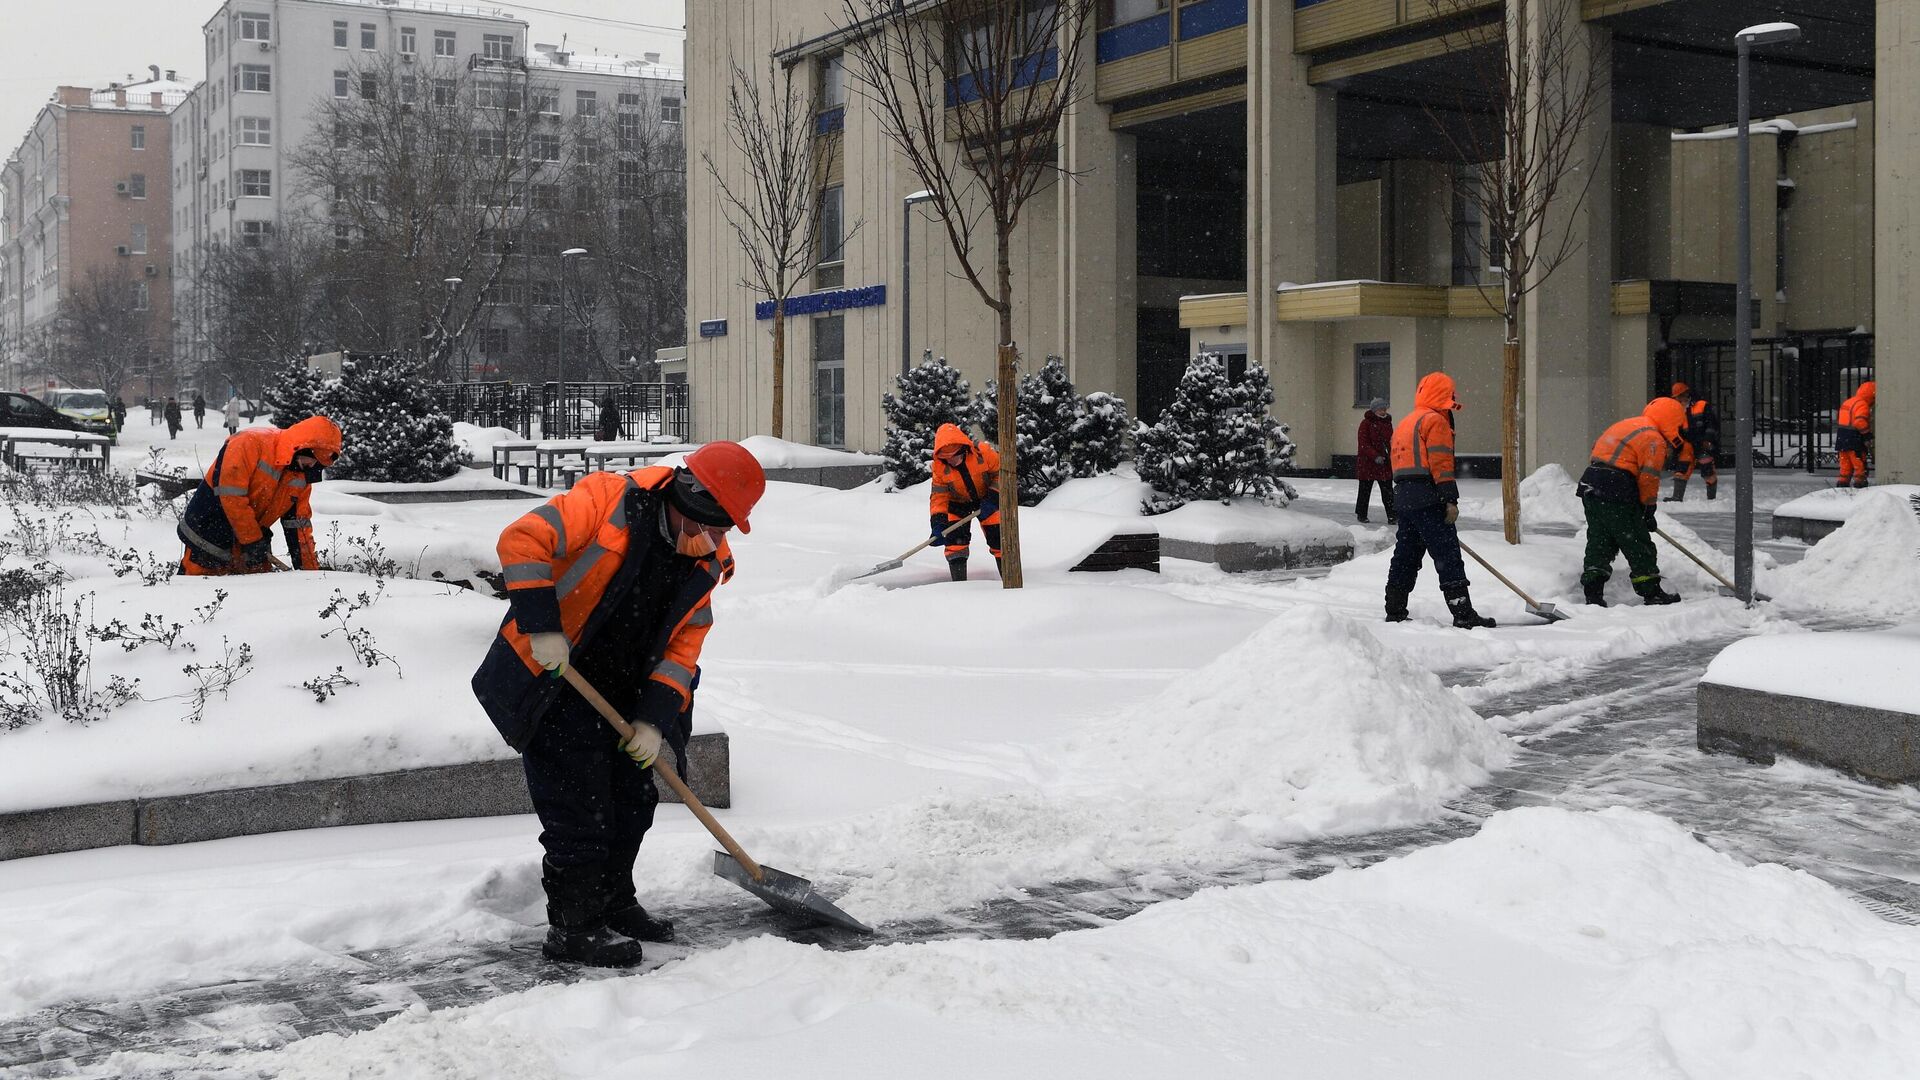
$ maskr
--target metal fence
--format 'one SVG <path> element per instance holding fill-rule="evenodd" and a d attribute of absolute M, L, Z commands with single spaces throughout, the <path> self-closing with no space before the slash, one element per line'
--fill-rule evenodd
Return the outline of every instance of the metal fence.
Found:
<path fill-rule="evenodd" d="M 1834 442 L 1837 412 L 1841 403 L 1874 375 L 1873 335 L 1832 331 L 1753 340 L 1751 351 L 1754 429 L 1754 465 L 1815 471 L 1838 468 Z M 1737 370 L 1735 342 L 1728 341 L 1675 342 L 1655 358 L 1652 392 L 1664 395 L 1675 381 L 1687 382 L 1696 397 L 1707 396 L 1720 411 L 1722 447 L 1730 447 L 1734 436 L 1735 381 Z"/>
<path fill-rule="evenodd" d="M 602 399 L 612 393 L 620 418 L 620 440 L 645 440 L 662 437 L 685 441 L 690 437 L 688 386 L 684 383 L 567 382 L 564 403 L 557 383 L 460 382 L 436 384 L 430 388 L 436 403 L 454 419 L 485 427 L 508 428 L 525 438 L 590 438 L 596 435 Z"/>

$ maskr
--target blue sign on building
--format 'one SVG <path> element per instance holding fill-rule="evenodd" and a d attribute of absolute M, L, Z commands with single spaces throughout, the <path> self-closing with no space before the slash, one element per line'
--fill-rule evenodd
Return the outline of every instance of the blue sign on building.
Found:
<path fill-rule="evenodd" d="M 728 324 L 726 319 L 711 319 L 701 321 L 699 325 L 699 335 L 703 338 L 710 338 L 728 335 Z"/>
<path fill-rule="evenodd" d="M 862 287 L 832 290 L 791 297 L 785 302 L 785 315 L 790 316 L 812 314 L 856 308 L 885 305 L 886 299 L 886 286 L 881 284 Z M 770 300 L 757 303 L 755 309 L 756 320 L 772 319 L 774 303 Z"/>

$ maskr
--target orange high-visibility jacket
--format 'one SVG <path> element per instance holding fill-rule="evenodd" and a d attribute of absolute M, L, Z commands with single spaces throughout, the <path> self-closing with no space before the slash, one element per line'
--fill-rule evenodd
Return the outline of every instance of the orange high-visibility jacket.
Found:
<path fill-rule="evenodd" d="M 1389 447 L 1394 481 L 1429 481 L 1437 487 L 1455 484 L 1454 433 L 1450 413 L 1458 407 L 1453 379 L 1444 373 L 1434 371 L 1423 378 L 1417 389 L 1414 409 L 1396 427 Z"/>
<path fill-rule="evenodd" d="M 1862 383 L 1856 394 L 1842 403 L 1838 416 L 1838 425 L 1842 432 L 1851 431 L 1862 437 L 1871 433 L 1873 409 L 1875 398 L 1875 384 L 1871 381 Z"/>
<path fill-rule="evenodd" d="M 1655 505 L 1659 496 L 1661 475 L 1668 463 L 1686 416 L 1684 407 L 1672 397 L 1655 398 L 1641 415 L 1624 419 L 1608 427 L 1593 446 L 1589 470 L 1590 483 L 1594 467 L 1615 469 L 1631 477 L 1630 486 L 1624 484 L 1619 490 L 1637 490 L 1638 500 L 1643 505 Z M 1613 484 L 1595 483 L 1604 490 L 1613 489 Z"/>
<path fill-rule="evenodd" d="M 502 532 L 497 547 L 510 606 L 493 648 L 472 681 L 475 693 L 509 744 L 519 749 L 532 737 L 540 717 L 563 682 L 548 678 L 531 654 L 530 635 L 545 632 L 564 632 L 576 652 L 590 642 L 609 611 L 617 607 L 645 567 L 648 536 L 640 531 L 656 527 L 659 501 L 676 470 L 656 465 L 627 473 L 589 472 L 566 491 L 519 518 Z M 683 710 L 691 703 L 693 679 L 703 643 L 713 623 L 710 598 L 713 588 L 731 578 L 735 562 L 724 538 L 714 554 L 701 559 L 684 587 L 672 598 L 646 666 L 649 679 L 675 690 Z"/>
<path fill-rule="evenodd" d="M 1000 457 L 992 445 L 984 442 L 974 443 L 958 425 L 948 423 L 941 426 L 936 433 L 935 452 L 931 468 L 932 478 L 930 514 L 950 515 L 950 506 L 975 507 L 989 491 L 998 493 Z M 950 467 L 939 456 L 941 451 L 956 445 L 964 445 L 968 452 L 959 469 Z"/>
<path fill-rule="evenodd" d="M 270 427 L 250 428 L 231 435 L 203 480 L 216 499 L 225 524 L 194 511 L 184 516 L 181 531 L 189 544 L 205 553 L 210 565 L 226 566 L 233 547 L 251 544 L 263 538 L 275 523 L 281 524 L 302 568 L 318 566 L 312 535 L 309 483 L 305 475 L 290 466 L 297 450 L 312 450 L 323 463 L 331 463 L 342 450 L 341 430 L 328 418 L 317 416 L 305 419 L 284 430 Z"/>

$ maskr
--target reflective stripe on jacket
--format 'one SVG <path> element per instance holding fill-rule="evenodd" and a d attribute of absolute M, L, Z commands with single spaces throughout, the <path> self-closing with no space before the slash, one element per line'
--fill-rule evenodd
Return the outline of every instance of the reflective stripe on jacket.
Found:
<path fill-rule="evenodd" d="M 475 694 L 510 746 L 523 748 L 564 683 L 548 677 L 531 655 L 530 634 L 564 632 L 576 653 L 590 642 L 609 612 L 617 608 L 647 566 L 649 546 L 644 530 L 656 527 L 662 489 L 673 479 L 674 468 L 657 466 L 626 473 L 587 473 L 570 489 L 520 517 L 503 531 L 497 546 L 510 607 L 488 654 L 471 681 Z M 712 589 L 732 576 L 734 561 L 724 538 L 715 553 L 697 561 L 698 569 L 669 601 L 645 664 L 649 680 L 670 687 L 688 706 L 701 648 L 713 622 L 710 600 Z"/>
<path fill-rule="evenodd" d="M 290 551 L 304 570 L 318 568 L 311 526 L 310 490 L 305 474 L 291 466 L 295 453 L 302 449 L 323 451 L 327 458 L 338 454 L 341 448 L 340 430 L 325 417 L 310 417 L 285 430 L 269 427 L 249 429 L 230 436 L 183 514 L 179 532 L 197 562 L 212 568 L 224 567 L 232 558 L 232 549 L 259 541 L 276 522 L 283 526 Z"/>
<path fill-rule="evenodd" d="M 1658 501 L 1661 475 L 1668 462 L 1669 444 L 1655 425 L 1643 415 L 1618 421 L 1606 429 L 1593 448 L 1589 468 L 1583 479 L 1598 497 L 1611 501 L 1652 505 Z"/>

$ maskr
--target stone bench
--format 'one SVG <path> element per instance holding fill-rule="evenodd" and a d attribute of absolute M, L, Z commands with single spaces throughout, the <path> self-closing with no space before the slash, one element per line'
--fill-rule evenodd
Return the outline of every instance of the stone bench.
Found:
<path fill-rule="evenodd" d="M 51 808 L 0 814 L 0 860 L 130 844 L 167 845 L 283 831 L 367 824 L 525 814 L 532 811 L 519 758 L 181 795 Z M 689 743 L 693 792 L 704 804 L 721 809 L 730 806 L 730 744 L 725 732 L 695 735 Z M 678 802 L 678 797 L 656 779 L 662 802 Z"/>
<path fill-rule="evenodd" d="M 1776 539 L 1796 539 L 1813 544 L 1841 528 L 1846 522 L 1838 520 L 1783 515 L 1776 513 L 1771 516 L 1772 537 Z"/>
<path fill-rule="evenodd" d="M 1875 782 L 1891 784 L 1920 784 L 1920 715 L 1843 704 L 1702 681 L 1697 695 L 1697 745 L 1704 751 L 1730 753 L 1770 766 L 1779 754 L 1838 769 Z"/>

